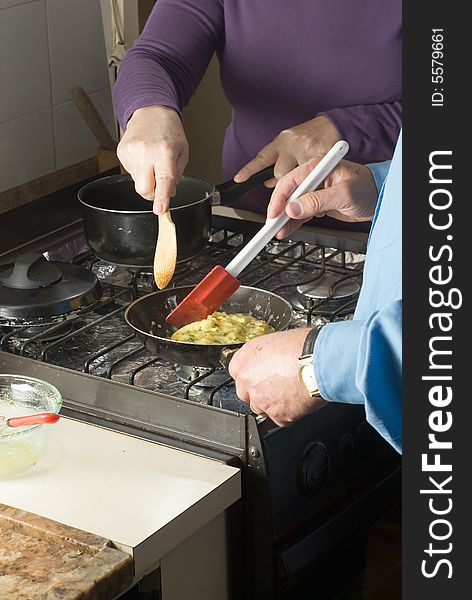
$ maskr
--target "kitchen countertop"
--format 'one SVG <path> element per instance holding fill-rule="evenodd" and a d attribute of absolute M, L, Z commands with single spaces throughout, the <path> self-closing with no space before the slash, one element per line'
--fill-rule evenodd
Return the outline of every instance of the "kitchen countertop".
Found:
<path fill-rule="evenodd" d="M 136 579 L 158 565 L 161 558 L 224 511 L 240 498 L 240 470 L 222 463 L 88 424 L 62 417 L 59 422 L 51 427 L 49 444 L 45 453 L 37 463 L 27 471 L 0 481 L 0 503 L 41 516 L 112 541 L 113 545 L 133 557 Z"/>
<path fill-rule="evenodd" d="M 37 600 L 45 598 L 67 600 L 93 600 L 103 597 L 112 597 L 117 596 L 129 587 L 133 579 L 133 569 L 132 560 L 129 555 L 110 547 L 108 540 L 58 523 L 18 509 L 0 505 L 0 597 L 18 600 Z"/>

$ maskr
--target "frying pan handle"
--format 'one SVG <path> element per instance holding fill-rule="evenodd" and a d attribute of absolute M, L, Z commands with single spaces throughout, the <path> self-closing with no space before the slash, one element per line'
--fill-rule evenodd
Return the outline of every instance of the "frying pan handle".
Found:
<path fill-rule="evenodd" d="M 232 180 L 227 181 L 216 186 L 217 193 L 214 198 L 213 204 L 229 205 L 240 198 L 245 194 L 258 185 L 274 177 L 274 165 L 273 165 L 253 175 L 247 180 L 241 183 L 237 183 Z"/>
<path fill-rule="evenodd" d="M 221 351 L 219 361 L 222 366 L 227 370 L 229 370 L 229 365 L 231 360 L 235 354 L 239 349 L 240 348 L 225 348 Z"/>
<path fill-rule="evenodd" d="M 227 371 L 231 360 L 239 348 L 224 348 L 221 352 L 219 362 Z M 261 414 L 256 414 L 256 420 L 259 424 L 264 421 L 269 417 L 263 413 Z"/>

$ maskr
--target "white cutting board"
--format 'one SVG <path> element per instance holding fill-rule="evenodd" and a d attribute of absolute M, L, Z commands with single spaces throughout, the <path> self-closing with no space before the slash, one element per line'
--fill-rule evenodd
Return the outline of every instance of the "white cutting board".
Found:
<path fill-rule="evenodd" d="M 0 503 L 19 508 L 112 540 L 117 547 L 134 556 L 136 575 L 146 572 L 163 556 L 238 500 L 241 495 L 239 470 L 219 462 L 81 422 L 62 417 L 51 429 L 48 448 L 39 462 L 28 470 L 9 479 L 0 479 Z"/>

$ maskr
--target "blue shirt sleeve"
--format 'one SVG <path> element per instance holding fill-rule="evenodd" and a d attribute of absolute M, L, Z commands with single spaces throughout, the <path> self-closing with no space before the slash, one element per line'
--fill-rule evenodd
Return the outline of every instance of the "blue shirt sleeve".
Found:
<path fill-rule="evenodd" d="M 366 320 L 355 320 L 329 324 L 321 329 L 316 342 L 315 374 L 322 397 L 326 400 L 365 405 L 367 421 L 399 452 L 401 453 L 402 437 L 401 382 L 402 356 L 401 352 L 402 300 L 397 300 L 378 311 L 373 312 Z"/>
<path fill-rule="evenodd" d="M 368 164 L 366 166 L 371 172 L 373 177 L 376 184 L 378 194 L 380 194 L 390 168 L 391 162 L 390 160 L 385 162 Z"/>
<path fill-rule="evenodd" d="M 402 238 L 401 233 L 402 211 L 402 152 L 400 135 L 395 154 L 386 178 L 387 163 L 373 166 L 373 175 L 381 189 L 375 218 L 369 241 L 364 271 L 364 279 L 358 303 L 352 320 L 331 323 L 324 326 L 317 337 L 314 350 L 314 364 L 315 374 L 322 397 L 329 401 L 357 404 L 364 404 L 368 422 L 400 453 L 402 445 L 401 409 L 401 379 L 402 357 L 401 349 L 402 305 Z"/>

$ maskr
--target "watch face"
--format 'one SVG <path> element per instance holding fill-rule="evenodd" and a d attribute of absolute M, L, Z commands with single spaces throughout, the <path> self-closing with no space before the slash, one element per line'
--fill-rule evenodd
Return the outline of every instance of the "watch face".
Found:
<path fill-rule="evenodd" d="M 319 395 L 319 392 L 314 371 L 314 367 L 313 362 L 311 357 L 302 360 L 307 361 L 300 365 L 299 376 L 301 382 L 307 390 L 311 396 Z"/>
<path fill-rule="evenodd" d="M 302 379 L 305 386 L 310 391 L 316 388 L 315 378 L 314 373 L 313 364 L 307 364 L 303 366 L 301 372 Z"/>

